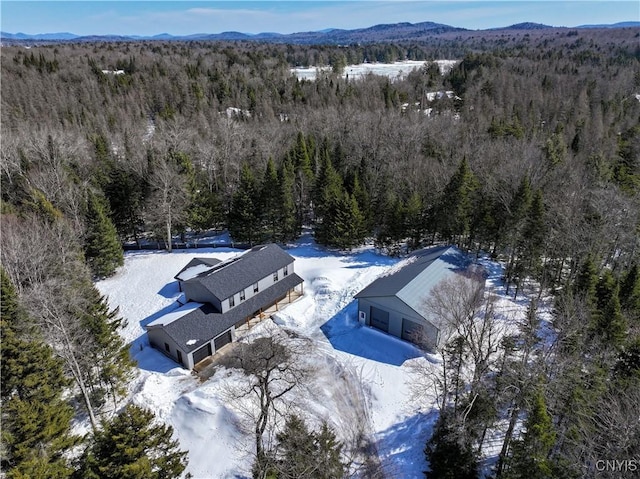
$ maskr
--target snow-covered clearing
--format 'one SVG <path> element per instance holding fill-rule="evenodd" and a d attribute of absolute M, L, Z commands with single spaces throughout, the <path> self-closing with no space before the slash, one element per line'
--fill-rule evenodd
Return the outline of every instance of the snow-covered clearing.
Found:
<path fill-rule="evenodd" d="M 423 450 L 436 416 L 432 395 L 421 401 L 411 400 L 411 363 L 422 362 L 429 367 L 436 367 L 434 358 L 426 357 L 411 344 L 358 324 L 354 295 L 379 276 L 401 266 L 404 262 L 378 254 L 369 246 L 350 253 L 332 252 L 317 246 L 308 233 L 287 251 L 295 258 L 295 270 L 304 280 L 304 296 L 249 332 L 250 336 L 270 334 L 285 328 L 312 342 L 305 359 L 315 366 L 315 372 L 307 385 L 296 393 L 296 412 L 305 416 L 312 425 L 325 418 L 345 442 L 360 431 L 369 437 L 372 450 L 378 452 L 383 469 L 388 477 L 421 478 L 426 467 Z M 240 252 L 229 247 L 192 250 L 175 250 L 171 253 L 156 251 L 128 252 L 124 265 L 114 277 L 98 282 L 97 287 L 128 322 L 121 335 L 131 344 L 131 353 L 138 363 L 139 373 L 130 386 L 131 401 L 153 410 L 163 422 L 172 425 L 182 448 L 189 451 L 187 471 L 197 478 L 249 477 L 252 458 L 253 438 L 243 425 L 242 405 L 228 398 L 228 389 L 244 379 L 238 372 L 220 371 L 204 382 L 149 346 L 143 326 L 180 306 L 178 284 L 173 278 L 193 257 L 210 257 L 225 261 Z M 525 313 L 526 304 L 500 296 L 498 305 L 506 320 Z M 487 263 L 490 275 L 489 286 L 497 286 L 502 272 L 498 265 Z"/>
<path fill-rule="evenodd" d="M 343 78 L 358 79 L 363 77 L 370 73 L 377 75 L 389 77 L 391 79 L 401 79 L 405 77 L 412 71 L 420 68 L 428 62 L 422 61 L 405 60 L 391 63 L 365 63 L 354 65 L 349 65 L 345 67 L 342 75 Z M 290 71 L 296 75 L 298 79 L 315 80 L 319 72 L 326 71 L 330 71 L 332 67 L 302 67 L 294 68 Z M 435 60 L 434 62 L 439 66 L 441 74 L 446 74 L 459 61 L 455 60 Z"/>

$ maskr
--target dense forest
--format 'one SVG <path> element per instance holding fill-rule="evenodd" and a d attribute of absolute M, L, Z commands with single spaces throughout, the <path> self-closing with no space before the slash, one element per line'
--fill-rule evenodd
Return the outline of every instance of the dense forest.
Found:
<path fill-rule="evenodd" d="M 337 46 L 307 46 L 241 42 L 130 42 L 2 46 L 1 143 L 2 249 L 2 467 L 9 477 L 177 477 L 184 469 L 184 455 L 171 440 L 170 428 L 155 428 L 150 412 L 129 406 L 117 415 L 133 366 L 117 332 L 123 320 L 96 291 L 93 281 L 113 274 L 123 262 L 122 243 L 154 239 L 168 249 L 183 233 L 227 229 L 238 243 L 289 242 L 310 227 L 318 243 L 344 251 L 371 241 L 385 254 L 404 255 L 417 248 L 448 241 L 476 254 L 483 252 L 504 263 L 507 291 L 530 301 L 528 320 L 490 352 L 474 356 L 474 344 L 461 336 L 442 351 L 447 379 L 437 428 L 425 449 L 433 477 L 477 477 L 486 430 L 502 421 L 506 438 L 493 472 L 497 478 L 592 477 L 597 459 L 639 459 L 640 449 L 640 33 L 637 29 L 526 31 L 450 34 L 423 42 Z M 349 63 L 422 59 L 426 64 L 400 80 L 371 75 L 355 80 L 341 75 Z M 141 434 L 128 465 L 109 455 L 115 439 L 131 433 L 131 422 Z M 537 304 L 550 295 L 553 299 L 553 342 L 542 341 Z M 330 66 L 314 80 L 298 80 L 290 68 L 301 66 Z M 87 420 L 92 432 L 81 438 L 70 433 L 72 421 Z M 461 378 L 459 364 L 476 358 L 473 378 Z M 458 59 L 451 71 L 443 73 L 432 60 Z M 163 460 L 144 460 L 150 449 L 164 451 Z M 129 466 L 143 475 L 119 476 Z M 451 468 L 452 457 L 468 466 Z"/>

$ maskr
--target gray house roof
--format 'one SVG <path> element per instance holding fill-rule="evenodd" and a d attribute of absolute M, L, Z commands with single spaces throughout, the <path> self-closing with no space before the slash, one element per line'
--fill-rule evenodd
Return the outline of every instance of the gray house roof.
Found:
<path fill-rule="evenodd" d="M 293 262 L 293 258 L 276 244 L 269 244 L 254 247 L 242 254 L 217 264 L 194 277 L 185 281 L 190 282 L 198 282 L 220 301 L 250 286 L 259 280 Z"/>
<path fill-rule="evenodd" d="M 419 314 L 423 316 L 424 302 L 429 295 L 432 288 L 441 281 L 456 271 L 464 271 L 468 266 L 470 261 L 461 251 L 454 246 L 442 246 L 421 250 L 413 254 L 413 261 L 397 271 L 391 274 L 377 279 L 357 294 L 355 298 L 389 297 L 394 296 L 400 299 Z"/>
<path fill-rule="evenodd" d="M 218 312 L 212 305 L 205 303 L 181 316 L 177 320 L 172 318 L 170 312 L 168 321 L 163 321 L 162 317 L 147 325 L 147 329 L 159 327 L 184 351 L 189 353 L 197 349 L 207 342 L 230 328 L 235 324 L 249 317 L 266 305 L 270 305 L 287 293 L 287 292 L 303 282 L 302 278 L 293 272 L 281 279 L 277 283 L 240 303 L 223 314 Z"/>

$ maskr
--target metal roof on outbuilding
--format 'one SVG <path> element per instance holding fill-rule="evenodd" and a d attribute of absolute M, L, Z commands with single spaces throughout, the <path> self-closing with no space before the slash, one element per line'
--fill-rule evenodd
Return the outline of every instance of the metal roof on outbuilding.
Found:
<path fill-rule="evenodd" d="M 396 296 L 418 313 L 423 315 L 423 305 L 431 290 L 435 285 L 455 272 L 465 270 L 470 263 L 470 259 L 455 246 L 441 246 L 421 250 L 414 253 L 411 258 L 411 262 L 394 273 L 381 277 L 377 279 L 357 294 L 354 298 L 366 298 Z"/>

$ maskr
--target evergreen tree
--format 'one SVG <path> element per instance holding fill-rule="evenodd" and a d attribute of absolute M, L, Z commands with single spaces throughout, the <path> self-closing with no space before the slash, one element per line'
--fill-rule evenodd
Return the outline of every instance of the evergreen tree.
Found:
<path fill-rule="evenodd" d="M 400 254 L 401 246 L 401 241 L 405 239 L 407 234 L 405 216 L 405 207 L 401 199 L 394 194 L 388 193 L 383 209 L 384 210 L 383 221 L 376 237 L 376 247 L 387 250 L 391 255 L 396 255 Z"/>
<path fill-rule="evenodd" d="M 343 192 L 342 180 L 333 167 L 330 157 L 326 149 L 322 157 L 322 161 L 316 182 L 316 186 L 314 194 L 315 200 L 315 209 L 316 223 L 314 231 L 315 236 L 318 243 L 327 245 L 332 243 L 331 236 L 335 233 L 333 230 L 337 205 Z"/>
<path fill-rule="evenodd" d="M 371 198 L 367 190 L 360 179 L 360 174 L 356 171 L 351 176 L 347 184 L 347 188 L 349 192 L 355 199 L 363 216 L 365 232 L 371 231 L 372 227 L 372 221 Z"/>
<path fill-rule="evenodd" d="M 464 439 L 464 435 L 453 418 L 454 412 L 445 409 L 440 415 L 435 425 L 433 433 L 424 450 L 430 469 L 424 473 L 427 479 L 478 479 L 477 459 L 470 444 Z"/>
<path fill-rule="evenodd" d="M 342 444 L 338 441 L 334 432 L 325 421 L 321 426 L 320 431 L 315 433 L 315 442 L 316 446 L 315 456 L 323 475 L 318 477 L 325 477 L 329 479 L 344 477 L 347 472 L 347 466 L 342 458 Z"/>
<path fill-rule="evenodd" d="M 619 296 L 619 287 L 610 270 L 606 270 L 596 286 L 596 310 L 594 313 L 594 329 L 596 334 L 607 343 L 615 347 L 619 347 L 625 339 L 627 330 L 626 320 L 621 311 Z"/>
<path fill-rule="evenodd" d="M 567 153 L 567 147 L 561 132 L 556 132 L 547 140 L 543 148 L 546 161 L 550 168 L 554 168 L 561 163 L 565 161 Z"/>
<path fill-rule="evenodd" d="M 231 208 L 229 214 L 229 226 L 230 232 L 235 241 L 242 242 L 247 242 L 251 245 L 260 240 L 259 229 L 259 213 L 258 209 L 259 193 L 258 185 L 252 172 L 248 165 L 244 164 L 242 168 L 238 188 L 232 199 Z"/>
<path fill-rule="evenodd" d="M 111 147 L 107 138 L 102 134 L 96 134 L 90 139 L 93 144 L 93 148 L 97 167 L 94 176 L 96 184 L 103 188 L 109 183 L 109 175 L 114 167 L 114 162 L 110 155 Z"/>
<path fill-rule="evenodd" d="M 344 203 L 346 207 L 347 214 L 343 221 L 346 233 L 341 241 L 338 242 L 338 246 L 344 248 L 351 248 L 362 244 L 366 236 L 366 232 L 364 228 L 365 222 L 364 218 L 357 201 L 355 197 L 345 192 L 344 195 Z"/>
<path fill-rule="evenodd" d="M 629 314 L 631 318 L 640 319 L 640 269 L 637 263 L 634 263 L 625 274 L 620 284 L 619 295 L 621 305 L 623 309 Z"/>
<path fill-rule="evenodd" d="M 524 175 L 521 180 L 517 190 L 509 205 L 510 215 L 510 220 L 509 222 L 511 226 L 516 226 L 523 221 L 530 207 L 532 199 L 532 194 L 530 182 L 528 175 Z"/>
<path fill-rule="evenodd" d="M 493 243 L 496 244 L 500 234 L 500 226 L 495 201 L 484 192 L 479 192 L 472 217 L 473 218 L 470 229 L 470 237 L 471 243 L 477 242 L 479 249 L 483 249 L 489 246 Z"/>
<path fill-rule="evenodd" d="M 222 202 L 218 191 L 205 178 L 199 177 L 196 181 L 197 185 L 191 195 L 191 201 L 187 210 L 187 225 L 197 231 L 207 230 L 213 228 L 218 229 L 226 220 L 226 216 Z"/>
<path fill-rule="evenodd" d="M 546 234 L 545 209 L 542 194 L 542 192 L 539 188 L 534 195 L 527 213 L 525 224 L 523 229 L 522 238 L 524 245 L 524 254 L 527 259 L 530 271 L 535 270 L 543 252 L 544 245 Z"/>
<path fill-rule="evenodd" d="M 49 223 L 53 223 L 63 218 L 63 213 L 46 197 L 44 193 L 37 189 L 33 189 L 29 192 L 30 198 L 25 203 L 26 210 L 31 211 L 44 220 Z"/>
<path fill-rule="evenodd" d="M 526 421 L 522 439 L 514 442 L 512 454 L 508 469 L 505 477 L 509 479 L 550 479 L 554 477 L 553 462 L 548 458 L 556 441 L 556 434 L 553 427 L 552 419 L 547 410 L 544 395 L 538 391 L 533 398 L 533 402 Z"/>
<path fill-rule="evenodd" d="M 506 268 L 505 274 L 507 281 L 507 295 L 508 293 L 508 283 L 511 282 L 516 274 L 516 262 L 518 253 L 518 244 L 520 240 L 528 212 L 530 208 L 532 199 L 532 193 L 529 178 L 526 174 L 522 179 L 509 205 L 509 213 L 507 217 L 507 221 L 506 234 L 508 246 L 510 250 L 510 256 Z"/>
<path fill-rule="evenodd" d="M 421 243 L 424 229 L 423 208 L 422 198 L 417 192 L 413 192 L 406 202 L 404 209 L 405 215 L 405 228 L 409 241 L 409 250 L 418 249 Z"/>
<path fill-rule="evenodd" d="M 323 208 L 324 213 L 321 223 L 316 226 L 316 240 L 318 243 L 337 247 L 343 249 L 349 249 L 363 242 L 365 236 L 364 223 L 364 218 L 354 197 L 343 190 L 338 196 L 328 199 Z"/>
<path fill-rule="evenodd" d="M 138 244 L 138 229 L 143 224 L 142 215 L 142 206 L 149 189 L 149 185 L 148 181 L 136 172 L 121 165 L 116 165 L 111 171 L 109 175 L 109 181 L 104 190 L 105 195 L 109 202 L 111 218 L 116 228 L 122 239 L 130 237 L 134 238 Z"/>
<path fill-rule="evenodd" d="M 594 304 L 596 296 L 596 286 L 598 282 L 598 276 L 596 266 L 591 255 L 588 255 L 580 267 L 573 286 L 574 293 L 586 299 L 589 304 Z"/>
<path fill-rule="evenodd" d="M 109 422 L 103 422 L 101 429 L 96 432 L 81 460 L 80 477 L 88 479 L 109 479 L 113 478 L 126 479 L 170 479 L 180 477 L 187 464 L 186 459 L 187 453 L 179 450 L 177 441 L 172 440 L 173 427 L 155 424 L 155 415 L 150 411 L 131 404 Z"/>
<path fill-rule="evenodd" d="M 292 161 L 295 173 L 296 205 L 296 212 L 298 228 L 301 228 L 309 213 L 314 176 L 314 171 L 312 167 L 311 155 L 308 148 L 307 141 L 302 133 L 303 132 L 299 132 L 296 139 L 296 143 L 291 153 Z"/>
<path fill-rule="evenodd" d="M 106 300 L 92 284 L 86 284 L 83 292 L 86 299 L 86 307 L 80 312 L 82 325 L 90 335 L 91 339 L 85 346 L 85 353 L 82 357 L 87 371 L 87 382 L 92 390 L 92 397 L 97 407 L 104 402 L 108 394 L 116 405 L 118 397 L 124 394 L 126 385 L 132 374 L 133 362 L 130 358 L 128 348 L 124 341 L 118 333 L 118 329 L 123 328 L 123 319 L 119 317 L 117 309 L 110 311 Z"/>
<path fill-rule="evenodd" d="M 450 241 L 454 241 L 460 244 L 465 236 L 469 234 L 473 208 L 473 196 L 477 189 L 478 185 L 477 181 L 469 167 L 466 158 L 463 158 L 460 163 L 456 171 L 444 189 L 439 205 L 437 215 L 437 226 L 441 235 L 446 239 Z"/>
<path fill-rule="evenodd" d="M 337 479 L 345 477 L 347 470 L 346 464 L 342 461 L 342 445 L 336 438 L 335 434 L 324 421 L 319 432 L 311 431 L 303 419 L 295 415 L 287 417 L 283 430 L 276 435 L 277 446 L 270 454 L 268 460 L 271 464 L 269 477 L 281 479 L 297 479 L 301 478 L 314 479 Z"/>
<path fill-rule="evenodd" d="M 276 241 L 278 229 L 279 213 L 279 196 L 280 196 L 278 175 L 272 158 L 269 157 L 260 190 L 260 209 L 262 213 L 262 222 L 264 230 L 271 241 Z"/>
<path fill-rule="evenodd" d="M 2 339 L 0 345 L 1 360 L 2 446 L 1 465 L 8 478 L 34 478 L 53 479 L 69 477 L 72 471 L 67 462 L 66 454 L 79 440 L 70 434 L 70 426 L 73 410 L 62 398 L 65 389 L 69 384 L 63 373 L 63 365 L 53 354 L 49 347 L 34 337 L 28 330 L 29 319 L 20 305 L 14 288 L 4 270 L 0 268 L 1 282 L 1 303 L 0 332 Z"/>
<path fill-rule="evenodd" d="M 276 465 L 277 477 L 307 477 L 310 473 L 315 465 L 316 457 L 314 457 L 314 437 L 303 419 L 294 415 L 287 418 L 283 431 L 277 434 L 276 458 L 274 462 Z"/>
<path fill-rule="evenodd" d="M 293 166 L 288 160 L 284 160 L 278 172 L 277 195 L 277 215 L 278 227 L 276 235 L 276 239 L 283 242 L 295 239 L 300 233 L 300 229 L 296 217 L 296 213 L 294 187 L 294 173 Z"/>
<path fill-rule="evenodd" d="M 86 219 L 87 231 L 85 239 L 85 258 L 93 273 L 96 277 L 103 278 L 113 275 L 118 267 L 124 265 L 124 257 L 122 248 L 118 238 L 116 229 L 106 212 L 106 207 L 104 201 L 92 192 L 89 192 L 87 204 L 87 212 Z"/>
<path fill-rule="evenodd" d="M 514 268 L 512 272 L 516 282 L 518 288 L 525 276 L 538 274 L 542 268 L 540 262 L 543 252 L 546 233 L 545 212 L 541 189 L 537 190 L 532 198 L 531 203 L 527 211 L 520 237 L 518 241 L 518 251 Z M 519 291 L 516 289 L 516 296 Z"/>

